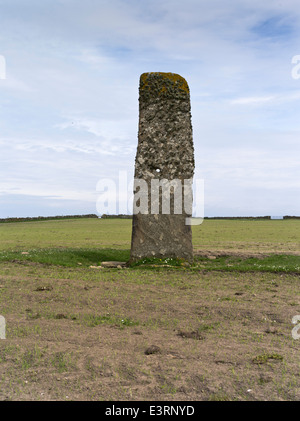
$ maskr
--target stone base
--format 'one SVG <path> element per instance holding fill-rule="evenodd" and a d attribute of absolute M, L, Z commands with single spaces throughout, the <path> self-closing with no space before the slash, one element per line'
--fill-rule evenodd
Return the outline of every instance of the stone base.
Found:
<path fill-rule="evenodd" d="M 185 225 L 186 215 L 146 215 L 138 214 L 133 216 L 131 251 L 130 263 L 145 258 L 155 257 L 156 258 L 182 258 L 189 262 L 193 261 L 192 231 L 190 225 Z"/>

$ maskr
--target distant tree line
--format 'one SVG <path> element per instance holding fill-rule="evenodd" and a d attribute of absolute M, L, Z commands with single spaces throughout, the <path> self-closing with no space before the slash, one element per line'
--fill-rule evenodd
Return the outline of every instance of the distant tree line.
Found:
<path fill-rule="evenodd" d="M 67 219 L 90 218 L 99 218 L 99 216 L 95 214 L 88 214 L 86 215 L 69 215 L 51 216 L 45 217 L 41 216 L 35 217 L 18 217 L 4 218 L 0 218 L 0 223 L 4 223 L 27 222 L 35 221 L 56 220 Z M 246 217 L 242 216 L 230 217 L 223 217 L 217 216 L 219 217 L 204 217 L 205 220 L 209 219 L 234 220 L 272 220 L 271 216 Z M 132 219 L 132 215 L 123 214 L 119 214 L 113 215 L 103 214 L 100 219 Z M 300 219 L 300 216 L 293 216 L 285 215 L 282 219 Z"/>
<path fill-rule="evenodd" d="M 229 217 L 222 217 L 216 216 L 218 217 L 204 217 L 204 219 L 214 219 L 231 220 L 241 220 L 239 219 L 248 220 L 270 220 L 271 218 L 271 216 L 261 216 L 255 217 L 251 216 L 247 217 L 243 216 Z"/>
<path fill-rule="evenodd" d="M 204 217 L 204 219 L 212 219 L 233 220 L 270 220 L 273 218 L 272 217 L 268 215 L 266 216 L 256 216 L 258 217 L 251 216 L 245 217 L 247 216 L 240 216 L 224 217 L 220 216 L 212 217 Z M 115 218 L 122 219 L 132 219 L 132 215 L 122 214 L 110 214 L 112 215 L 107 214 L 103 214 L 100 219 L 117 219 Z M 300 219 L 300 216 L 283 216 L 282 219 Z"/>
<path fill-rule="evenodd" d="M 117 218 L 122 219 L 132 219 L 132 215 L 123 214 L 113 215 L 103 214 L 101 217 L 101 219 L 113 219 Z"/>
<path fill-rule="evenodd" d="M 249 220 L 270 220 L 273 218 L 270 216 L 260 216 L 256 217 L 248 216 L 250 217 L 240 216 L 242 217 L 236 216 L 238 217 L 204 217 L 204 219 L 210 219 L 235 220 L 242 220 L 240 219 Z M 281 219 L 300 219 L 300 216 L 291 216 L 285 215 L 287 216 L 283 216 Z M 281 218 L 277 218 L 279 219 Z"/>
<path fill-rule="evenodd" d="M 22 217 L 0 218 L 0 223 L 8 223 L 23 222 L 40 221 L 49 220 L 68 219 L 89 218 L 97 218 L 99 217 L 95 214 L 89 214 L 85 215 L 75 215 L 55 216 L 51 216 L 45 217 L 41 216 L 35 217 Z"/>

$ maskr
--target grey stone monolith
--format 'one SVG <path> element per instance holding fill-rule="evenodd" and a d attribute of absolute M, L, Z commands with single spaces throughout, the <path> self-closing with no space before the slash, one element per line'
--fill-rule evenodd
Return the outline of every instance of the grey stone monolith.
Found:
<path fill-rule="evenodd" d="M 138 144 L 135 163 L 135 172 L 134 199 L 131 250 L 131 262 L 147 257 L 166 258 L 180 258 L 191 262 L 193 258 L 192 233 L 188 220 L 192 213 L 192 182 L 194 171 L 194 152 L 191 117 L 190 94 L 188 84 L 184 78 L 174 73 L 151 72 L 142 74 L 140 78 L 139 93 L 139 121 Z"/>

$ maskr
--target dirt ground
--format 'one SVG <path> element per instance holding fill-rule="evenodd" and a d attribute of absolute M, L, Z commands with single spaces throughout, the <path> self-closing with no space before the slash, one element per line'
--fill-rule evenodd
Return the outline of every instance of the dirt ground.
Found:
<path fill-rule="evenodd" d="M 7 337 L 0 341 L 0 400 L 121 400 L 157 400 L 212 401 L 223 400 L 300 400 L 300 341 L 292 338 L 292 317 L 300 313 L 299 286 L 299 275 L 263 273 L 227 273 L 184 269 L 106 269 L 50 267 L 43 264 L 2 262 L 0 266 L 0 313 L 6 317 Z"/>

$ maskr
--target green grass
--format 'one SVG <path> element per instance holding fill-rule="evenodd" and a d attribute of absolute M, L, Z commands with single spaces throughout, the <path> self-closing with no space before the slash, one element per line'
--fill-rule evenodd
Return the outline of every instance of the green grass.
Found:
<path fill-rule="evenodd" d="M 130 255 L 131 225 L 133 221 L 124 219 L 104 219 L 82 218 L 76 219 L 54 220 L 0 224 L 0 261 L 21 262 L 32 262 L 44 264 L 71 267 L 98 265 L 103 261 L 114 260 L 128 262 Z M 192 227 L 194 247 L 209 250 L 215 249 L 232 250 L 266 250 L 270 256 L 259 259 L 258 258 L 218 257 L 213 260 L 203 257 L 196 257 L 192 269 L 196 269 L 245 272 L 249 271 L 291 273 L 300 273 L 300 256 L 286 254 L 288 250 L 300 251 L 300 221 L 296 220 L 204 220 L 202 225 Z M 179 270 L 185 270 L 184 262 L 177 259 L 156 259 L 148 258 L 131 266 L 135 269 L 144 268 L 161 270 L 160 266 L 170 266 Z"/>
<path fill-rule="evenodd" d="M 270 360 L 274 360 L 283 361 L 283 356 L 277 353 L 270 354 L 266 353 L 267 354 L 262 354 L 255 357 L 252 361 L 255 364 L 264 364 L 268 362 Z"/>
<path fill-rule="evenodd" d="M 0 261 L 15 261 L 24 262 L 28 261 L 33 262 L 51 265 L 58 265 L 71 267 L 96 265 L 100 265 L 101 261 L 109 261 L 113 260 L 122 261 L 128 261 L 130 250 L 98 249 L 74 248 L 63 249 L 49 248 L 50 249 L 29 249 L 26 253 L 30 254 L 23 255 L 21 251 L 0 251 Z"/>
<path fill-rule="evenodd" d="M 0 341 L 0 368 L 4 374 L 0 376 L 0 398 L 15 400 L 63 400 L 67 397 L 77 400 L 142 400 L 149 397 L 153 400 L 184 399 L 188 396 L 191 400 L 299 400 L 298 380 L 299 342 L 292 338 L 292 317 L 299 313 L 299 275 L 300 257 L 292 254 L 272 254 L 272 250 L 278 251 L 287 244 L 274 231 L 284 226 L 275 221 L 246 221 L 241 233 L 235 234 L 235 229 L 243 221 L 204 221 L 203 227 L 194 227 L 194 240 L 207 249 L 203 255 L 220 257 L 196 257 L 194 265 L 186 266 L 178 259 L 145 259 L 131 268 L 92 270 L 89 265 L 98 265 L 104 260 L 127 261 L 129 257 L 131 225 L 127 221 L 74 221 L 30 222 L 15 224 L 0 227 L 0 295 L 1 313 L 7 320 L 6 341 Z M 239 247 L 252 247 L 252 234 L 256 229 L 259 238 L 261 228 L 265 223 L 266 237 L 259 245 L 266 246 L 266 258 L 249 258 L 250 253 L 227 254 L 204 244 L 218 243 L 223 250 L 238 239 Z M 285 221 L 285 228 L 293 243 L 297 245 L 297 224 L 292 231 L 289 221 Z M 162 354 L 148 355 L 144 352 L 150 345 L 158 345 Z M 229 224 L 232 229 L 230 238 Z"/>
<path fill-rule="evenodd" d="M 26 370 L 33 366 L 35 366 L 39 364 L 43 355 L 43 351 L 37 346 L 34 347 L 34 348 L 30 350 L 26 350 L 20 357 L 18 361 L 19 365 L 20 363 L 21 368 Z"/>
<path fill-rule="evenodd" d="M 274 254 L 263 258 L 253 258 L 255 257 L 247 258 L 231 257 L 223 256 L 212 260 L 202 257 L 198 257 L 195 259 L 196 267 L 200 266 L 206 270 L 211 270 L 249 272 L 267 272 L 290 273 L 300 273 L 300 256 L 286 255 L 278 255 Z"/>
<path fill-rule="evenodd" d="M 130 247 L 131 233 L 131 220 L 108 219 L 104 220 L 91 218 L 83 218 L 81 219 L 57 220 L 26 222 L 22 222 L 6 224 L 0 224 L 0 250 L 21 251 L 28 251 L 29 249 L 54 248 L 107 248 L 122 249 Z"/>
<path fill-rule="evenodd" d="M 193 226 L 193 242 L 195 246 L 200 246 L 213 244 L 223 246 L 227 243 L 229 245 L 233 242 L 242 242 L 252 244 L 264 243 L 277 245 L 293 243 L 298 243 L 298 251 L 300 247 L 300 220 L 226 220 L 205 220 L 200 226 Z"/>
<path fill-rule="evenodd" d="M 71 354 L 61 352 L 57 352 L 50 360 L 50 364 L 57 369 L 58 373 L 61 373 L 69 371 L 69 369 L 75 367 L 75 363 L 74 362 Z"/>
<path fill-rule="evenodd" d="M 133 268 L 133 267 L 144 266 L 151 266 L 149 267 L 158 266 L 165 266 L 180 267 L 188 265 L 184 259 L 172 258 L 162 258 L 164 259 L 151 257 L 149 258 L 144 258 L 129 265 Z"/>
<path fill-rule="evenodd" d="M 28 251 L 28 249 L 53 248 L 99 248 L 130 249 L 132 220 L 127 219 L 105 219 L 83 218 L 82 219 L 50 220 L 46 221 L 22 222 L 6 224 L 0 224 L 0 250 Z M 196 226 L 192 226 L 193 236 L 193 243 L 196 248 L 222 248 L 231 249 L 240 244 L 255 249 L 264 245 L 273 246 L 276 251 L 289 247 L 300 250 L 300 220 L 252 220 L 204 220 L 203 224 Z"/>
<path fill-rule="evenodd" d="M 168 258 L 164 259 L 151 258 L 143 259 L 130 265 L 131 269 L 164 270 L 171 268 L 180 270 L 184 270 L 188 269 L 193 270 L 219 271 L 258 272 L 293 273 L 300 274 L 300 256 L 288 255 L 278 255 L 274 254 L 269 256 L 261 258 L 246 258 L 230 256 L 222 256 L 212 260 L 206 257 L 195 257 L 193 265 L 189 266 L 181 259 Z M 58 249 L 53 248 L 49 249 L 31 249 L 25 255 L 18 251 L 0 251 L 0 261 L 14 262 L 18 263 L 33 262 L 48 265 L 53 265 L 69 267 L 78 267 L 99 266 L 104 261 L 119 261 L 128 262 L 130 255 L 130 250 L 112 249 L 90 249 L 82 248 Z"/>
<path fill-rule="evenodd" d="M 90 327 L 94 327 L 103 324 L 118 326 L 119 328 L 123 328 L 127 326 L 136 326 L 140 323 L 137 321 L 132 320 L 129 318 L 125 317 L 123 318 L 108 314 L 103 316 L 90 314 L 89 315 L 85 315 L 81 319 L 81 323 L 86 326 Z"/>

